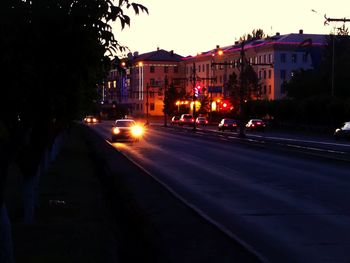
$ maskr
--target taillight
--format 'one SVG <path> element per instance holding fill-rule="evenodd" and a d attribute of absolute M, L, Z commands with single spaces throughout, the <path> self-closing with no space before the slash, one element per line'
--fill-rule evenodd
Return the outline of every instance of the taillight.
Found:
<path fill-rule="evenodd" d="M 191 122 L 194 122 L 194 119 L 192 117 Z"/>

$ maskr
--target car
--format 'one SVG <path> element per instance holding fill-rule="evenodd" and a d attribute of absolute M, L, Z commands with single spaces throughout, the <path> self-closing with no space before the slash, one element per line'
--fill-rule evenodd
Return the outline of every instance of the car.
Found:
<path fill-rule="evenodd" d="M 208 121 L 206 117 L 200 117 L 202 116 L 196 118 L 196 124 L 199 125 L 206 126 L 208 123 Z"/>
<path fill-rule="evenodd" d="M 193 126 L 195 121 L 192 115 L 188 114 L 182 114 L 179 120 L 178 124 L 181 126 L 185 125 L 189 125 Z"/>
<path fill-rule="evenodd" d="M 171 125 L 177 125 L 179 123 L 180 117 L 181 116 L 173 116 L 171 119 Z"/>
<path fill-rule="evenodd" d="M 111 140 L 112 142 L 116 142 L 117 140 L 138 141 L 142 137 L 143 133 L 143 127 L 139 125 L 132 119 L 117 119 L 114 124 L 112 128 L 112 133 Z"/>
<path fill-rule="evenodd" d="M 337 139 L 342 138 L 350 138 L 350 121 L 343 123 L 342 127 L 336 129 L 334 133 L 334 137 Z"/>
<path fill-rule="evenodd" d="M 221 131 L 229 130 L 232 131 L 237 131 L 237 127 L 238 125 L 236 120 L 228 118 L 224 118 L 219 122 L 218 126 L 218 130 Z"/>
<path fill-rule="evenodd" d="M 246 127 L 247 129 L 252 131 L 255 130 L 260 131 L 264 131 L 266 126 L 265 122 L 263 120 L 259 119 L 250 119 L 246 125 Z"/>
<path fill-rule="evenodd" d="M 101 120 L 97 117 L 92 115 L 88 115 L 84 117 L 83 122 L 87 124 L 93 124 L 101 122 L 99 121 Z"/>

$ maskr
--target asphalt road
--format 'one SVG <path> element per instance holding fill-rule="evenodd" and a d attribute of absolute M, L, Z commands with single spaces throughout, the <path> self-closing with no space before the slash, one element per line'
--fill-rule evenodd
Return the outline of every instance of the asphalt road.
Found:
<path fill-rule="evenodd" d="M 199 132 L 196 136 L 186 132 L 158 127 L 150 127 L 141 141 L 137 143 L 113 143 L 114 147 L 143 168 L 175 195 L 228 235 L 237 240 L 250 250 L 254 252 L 267 262 L 350 262 L 350 194 L 349 163 L 329 161 L 325 159 L 310 158 L 294 154 L 289 151 L 278 150 L 257 144 L 244 144 L 219 136 L 209 138 L 206 133 Z M 104 137 L 110 139 L 110 123 L 104 123 L 91 127 Z"/>

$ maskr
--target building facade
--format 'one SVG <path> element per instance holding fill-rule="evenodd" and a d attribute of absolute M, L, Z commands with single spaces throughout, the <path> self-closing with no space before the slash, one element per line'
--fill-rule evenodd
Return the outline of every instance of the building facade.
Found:
<path fill-rule="evenodd" d="M 142 54 L 129 54 L 127 59 L 128 63 L 121 71 L 111 71 L 106 88 L 113 96 L 109 99 L 128 106 L 130 115 L 143 116 L 147 115 L 158 116 L 163 115 L 164 103 L 164 94 L 169 85 L 174 85 L 177 89 L 185 91 L 186 96 L 185 100 L 192 100 L 196 97 L 199 102 L 204 96 L 208 98 L 210 111 L 220 110 L 220 101 L 224 101 L 228 97 L 229 93 L 225 88 L 230 76 L 233 72 L 239 77 L 242 61 L 252 66 L 258 78 L 258 89 L 250 97 L 254 99 L 276 100 L 286 97 L 285 85 L 291 78 L 295 71 L 313 69 L 320 63 L 322 50 L 326 44 L 327 35 L 306 34 L 301 30 L 297 33 L 282 35 L 278 33 L 274 36 L 263 39 L 252 39 L 245 41 L 243 46 L 239 42 L 223 47 L 217 46 L 213 49 L 194 56 L 183 57 L 171 51 L 167 51 L 159 48 L 155 51 Z"/>
<path fill-rule="evenodd" d="M 245 63 L 251 65 L 256 73 L 258 78 L 258 91 L 250 96 L 254 99 L 259 99 L 274 100 L 286 97 L 285 83 L 289 81 L 295 72 L 302 69 L 306 70 L 315 68 L 319 64 L 321 57 L 321 50 L 326 46 L 326 35 L 306 34 L 301 30 L 295 34 L 281 35 L 278 33 L 274 36 L 264 39 L 254 39 L 246 41 L 243 46 Z M 235 43 L 234 45 L 222 47 L 217 46 L 215 49 L 199 54 L 196 56 L 184 58 L 186 78 L 191 78 L 195 75 L 198 84 L 194 85 L 190 82 L 186 88 L 190 90 L 197 85 L 201 85 L 208 92 L 210 97 L 213 102 L 218 101 L 228 95 L 224 88 L 230 76 L 234 71 L 238 77 L 242 60 L 242 43 Z"/>

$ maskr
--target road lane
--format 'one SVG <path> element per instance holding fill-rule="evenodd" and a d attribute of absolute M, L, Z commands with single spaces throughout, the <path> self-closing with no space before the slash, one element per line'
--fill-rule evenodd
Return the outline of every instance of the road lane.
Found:
<path fill-rule="evenodd" d="M 194 206 L 234 235 L 273 262 L 310 262 L 346 262 L 350 257 L 350 220 L 349 167 L 345 165 L 336 165 L 332 163 L 320 163 L 314 160 L 306 160 L 259 147 L 243 147 L 234 143 L 216 141 L 167 133 L 153 128 L 139 144 L 121 143 L 114 144 L 118 149 L 136 162 Z M 108 136 L 101 126 L 96 126 L 104 136 Z"/>

